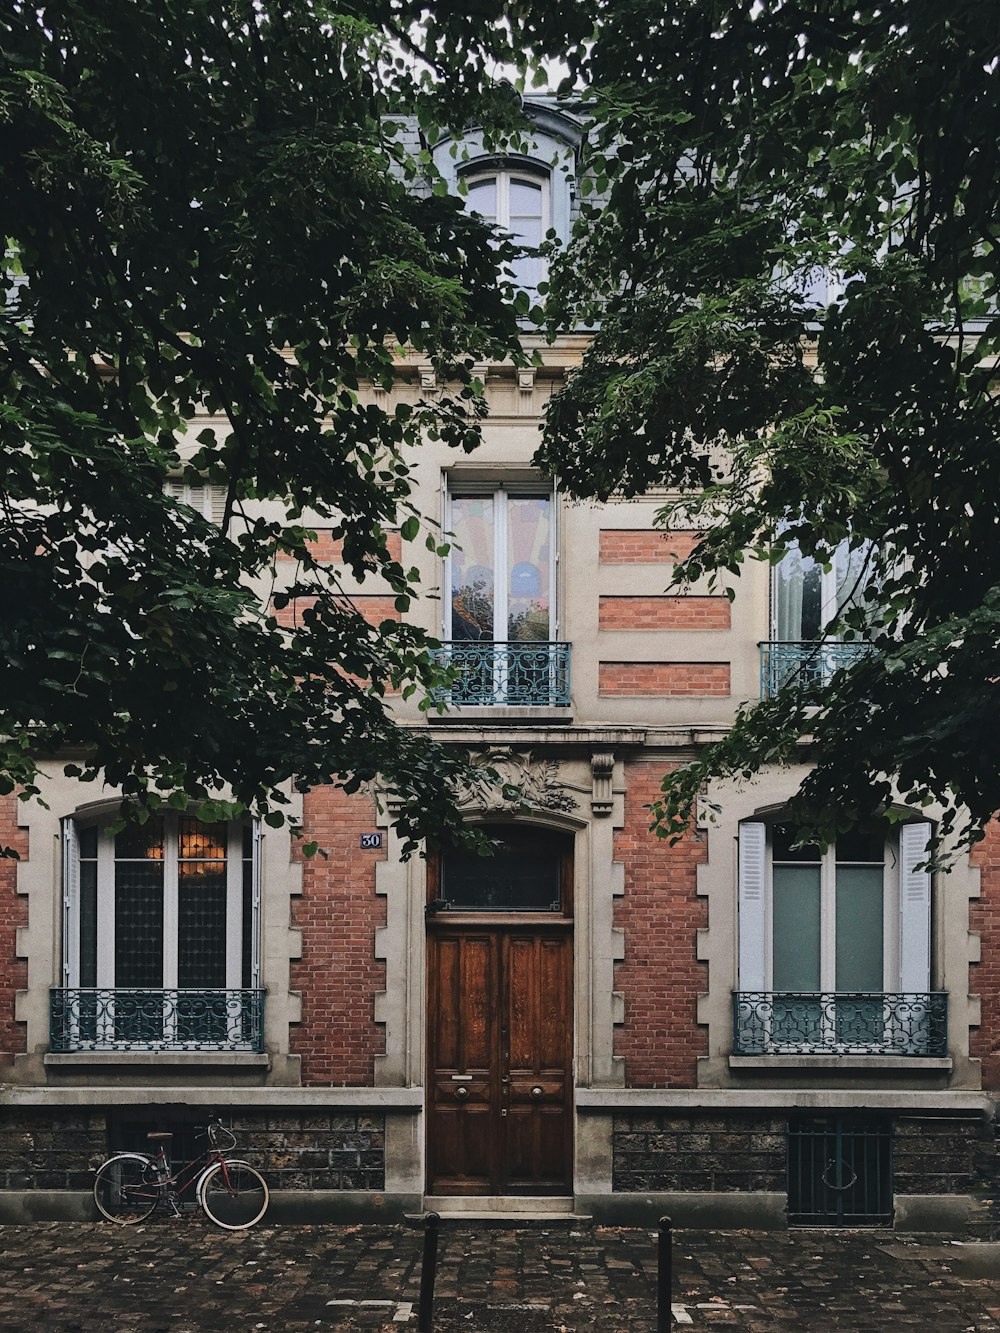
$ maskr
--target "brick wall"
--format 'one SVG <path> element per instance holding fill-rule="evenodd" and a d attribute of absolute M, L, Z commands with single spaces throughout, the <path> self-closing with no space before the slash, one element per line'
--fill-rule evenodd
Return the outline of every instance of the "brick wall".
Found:
<path fill-rule="evenodd" d="M 238 1136 L 239 1152 L 263 1173 L 271 1190 L 324 1189 L 382 1190 L 385 1178 L 385 1116 L 354 1112 L 322 1111 L 297 1111 L 280 1108 L 222 1118 Z"/>
<path fill-rule="evenodd" d="M 970 903 L 970 929 L 979 932 L 981 939 L 981 962 L 971 965 L 969 990 L 981 997 L 981 1026 L 970 1031 L 970 1054 L 982 1061 L 983 1088 L 1000 1088 L 1000 823 L 994 821 L 987 826 L 985 839 L 973 849 L 970 861 L 980 869 L 980 898 Z M 945 881 L 942 891 L 947 892 L 948 886 Z"/>
<path fill-rule="evenodd" d="M 728 598 L 711 596 L 600 596 L 599 601 L 599 629 L 605 630 L 728 630 L 730 626 L 730 604 Z"/>
<path fill-rule="evenodd" d="M 395 605 L 395 596 L 391 594 L 360 594 L 351 596 L 345 596 L 340 600 L 360 614 L 372 625 L 377 625 L 384 620 L 400 622 L 400 614 Z M 295 599 L 280 609 L 273 608 L 273 614 L 280 625 L 290 628 L 300 625 L 303 610 L 314 605 L 314 598 L 303 597 Z"/>
<path fill-rule="evenodd" d="M 599 539 L 599 560 L 605 564 L 648 564 L 663 563 L 674 564 L 690 555 L 700 536 L 698 532 L 681 530 L 668 533 L 656 530 L 601 529 Z"/>
<path fill-rule="evenodd" d="M 374 1076 L 374 1056 L 384 1050 L 384 1031 L 374 1022 L 374 995 L 384 989 L 384 965 L 374 959 L 374 932 L 385 923 L 385 900 L 375 894 L 376 862 L 385 859 L 385 851 L 359 849 L 360 834 L 376 829 L 376 810 L 372 798 L 362 794 L 349 795 L 332 786 L 315 790 L 305 795 L 303 822 L 307 840 L 315 839 L 328 854 L 303 861 L 303 895 L 293 902 L 292 923 L 302 928 L 302 957 L 291 965 L 291 987 L 302 993 L 302 1022 L 291 1029 L 291 1050 L 301 1056 L 303 1083 L 313 1085 L 372 1085 Z"/>
<path fill-rule="evenodd" d="M 0 1108 L 0 1188 L 15 1190 L 44 1189 L 93 1190 L 93 1171 L 108 1154 L 109 1148 L 104 1112 L 85 1108 L 24 1107 L 20 1108 Z"/>
<path fill-rule="evenodd" d="M 705 847 L 691 834 L 673 848 L 650 832 L 647 805 L 657 797 L 665 765 L 654 762 L 626 764 L 625 824 L 615 835 L 615 859 L 624 864 L 625 893 L 616 903 L 615 924 L 624 929 L 625 957 L 615 968 L 615 989 L 625 993 L 625 1022 L 616 1032 L 615 1052 L 624 1058 L 628 1087 L 695 1086 L 696 1058 L 707 1053 L 707 1033 L 696 1021 L 697 994 L 707 990 L 707 965 L 696 960 L 697 930 L 707 926 L 707 901 L 696 896 L 696 865 L 706 859 Z"/>
<path fill-rule="evenodd" d="M 0 861 L 0 1068 L 14 1055 L 26 1051 L 24 1025 L 15 1021 L 14 1010 L 16 992 L 27 988 L 27 961 L 16 958 L 16 930 L 28 924 L 27 899 L 18 896 L 16 890 L 18 861 L 12 857 L 2 857 Z M 0 797 L 0 845 L 13 848 L 23 860 L 28 856 L 28 842 L 26 832 L 16 826 L 20 804 L 15 796 Z"/>
<path fill-rule="evenodd" d="M 311 554 L 319 561 L 334 564 L 343 563 L 343 539 L 333 537 L 331 529 L 314 529 L 316 533 L 316 540 L 308 544 Z M 387 537 L 387 547 L 390 557 L 398 562 L 401 558 L 401 538 L 399 532 L 388 532 Z M 278 560 L 288 560 L 294 558 L 285 553 L 281 553 Z"/>
<path fill-rule="evenodd" d="M 599 695 L 603 697 L 729 697 L 731 689 L 729 664 L 720 662 L 632 662 L 611 661 L 599 663 Z"/>

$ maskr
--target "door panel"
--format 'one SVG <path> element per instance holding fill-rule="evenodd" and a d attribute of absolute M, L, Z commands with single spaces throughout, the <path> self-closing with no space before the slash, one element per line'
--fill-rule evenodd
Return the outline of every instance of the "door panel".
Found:
<path fill-rule="evenodd" d="M 431 1086 L 428 1113 L 429 1191 L 436 1194 L 546 1193 L 571 1191 L 572 1135 L 571 1092 L 572 1026 L 572 937 L 569 926 L 450 926 L 437 919 L 431 922 L 428 935 L 428 1019 Z"/>

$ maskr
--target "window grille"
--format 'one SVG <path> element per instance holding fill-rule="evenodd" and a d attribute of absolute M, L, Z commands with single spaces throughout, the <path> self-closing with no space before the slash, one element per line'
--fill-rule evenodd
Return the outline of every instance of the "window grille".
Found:
<path fill-rule="evenodd" d="M 892 1177 L 892 1127 L 890 1121 L 874 1117 L 834 1116 L 824 1117 L 802 1116 L 789 1121 L 787 1147 L 788 1188 L 788 1220 L 791 1225 L 849 1227 L 891 1225 L 893 1217 Z"/>

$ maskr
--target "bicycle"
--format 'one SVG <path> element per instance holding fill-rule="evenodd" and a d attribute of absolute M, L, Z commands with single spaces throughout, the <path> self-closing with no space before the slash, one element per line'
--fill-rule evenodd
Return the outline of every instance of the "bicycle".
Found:
<path fill-rule="evenodd" d="M 194 1185 L 195 1199 L 208 1218 L 219 1227 L 232 1230 L 248 1228 L 261 1220 L 269 1204 L 267 1181 L 248 1162 L 227 1156 L 236 1146 L 236 1136 L 216 1119 L 206 1126 L 207 1150 L 172 1171 L 165 1148 L 174 1135 L 168 1132 L 150 1132 L 146 1140 L 158 1146 L 156 1153 L 122 1152 L 110 1157 L 98 1168 L 93 1189 L 96 1204 L 103 1217 L 119 1225 L 134 1225 L 148 1218 L 162 1200 L 170 1205 L 174 1216 L 179 1216 L 178 1199 Z M 183 1185 L 180 1179 L 190 1172 Z"/>

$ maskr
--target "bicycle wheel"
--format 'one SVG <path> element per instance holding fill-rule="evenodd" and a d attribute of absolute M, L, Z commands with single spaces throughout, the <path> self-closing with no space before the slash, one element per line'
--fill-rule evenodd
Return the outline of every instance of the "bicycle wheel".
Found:
<path fill-rule="evenodd" d="M 267 1208 L 269 1199 L 268 1187 L 263 1177 L 253 1168 L 242 1162 L 222 1161 L 210 1170 L 202 1183 L 200 1199 L 204 1211 L 211 1221 L 224 1229 L 241 1229 L 254 1225 L 262 1218 Z"/>
<path fill-rule="evenodd" d="M 94 1185 L 94 1198 L 100 1212 L 106 1219 L 121 1225 L 135 1224 L 147 1218 L 154 1210 L 160 1198 L 161 1188 L 154 1168 L 149 1160 L 136 1154 L 109 1158 L 98 1170 Z"/>

